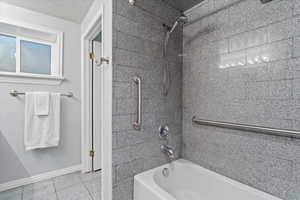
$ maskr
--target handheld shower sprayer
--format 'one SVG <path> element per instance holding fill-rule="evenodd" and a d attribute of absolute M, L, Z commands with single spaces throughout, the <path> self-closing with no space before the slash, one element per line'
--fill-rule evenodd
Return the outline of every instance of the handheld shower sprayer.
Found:
<path fill-rule="evenodd" d="M 170 27 L 165 24 L 162 25 L 167 28 L 167 30 L 164 41 L 163 52 L 163 57 L 166 58 L 167 56 L 167 51 L 169 40 L 171 35 L 175 30 L 178 25 L 187 23 L 188 21 L 188 17 L 183 14 L 182 15 L 178 17 L 172 26 Z M 167 60 L 163 68 L 163 95 L 166 96 L 168 95 L 169 90 L 171 83 L 170 73 L 168 65 L 168 64 Z"/>

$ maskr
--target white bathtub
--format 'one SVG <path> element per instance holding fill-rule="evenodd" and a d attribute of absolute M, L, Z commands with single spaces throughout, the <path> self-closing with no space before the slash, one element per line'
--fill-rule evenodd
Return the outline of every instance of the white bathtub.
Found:
<path fill-rule="evenodd" d="M 201 167 L 186 160 L 181 159 L 172 163 L 142 173 L 135 176 L 134 181 L 134 200 L 280 200 L 280 199 L 258 190 L 233 180 Z M 162 174 L 162 170 L 165 168 L 169 168 L 169 176 L 165 178 Z"/>

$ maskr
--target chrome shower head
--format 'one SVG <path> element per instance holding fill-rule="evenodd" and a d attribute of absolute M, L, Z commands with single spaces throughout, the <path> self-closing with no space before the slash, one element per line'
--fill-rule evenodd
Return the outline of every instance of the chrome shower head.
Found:
<path fill-rule="evenodd" d="M 184 24 L 188 22 L 188 17 L 182 14 L 177 20 L 179 22 L 183 23 Z"/>
<path fill-rule="evenodd" d="M 179 24 L 184 24 L 188 22 L 188 17 L 182 14 L 182 15 L 178 17 L 172 27 L 170 28 L 169 33 L 172 33 Z"/>

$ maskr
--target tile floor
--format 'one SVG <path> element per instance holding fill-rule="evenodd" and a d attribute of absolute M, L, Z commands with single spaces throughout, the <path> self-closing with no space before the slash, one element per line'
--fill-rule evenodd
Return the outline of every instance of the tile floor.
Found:
<path fill-rule="evenodd" d="M 48 180 L 32 184 L 17 188 L 2 192 L 0 192 L 0 200 L 100 200 L 101 182 L 101 172 L 90 173 L 86 174 L 82 174 L 78 172 L 58 177 Z"/>

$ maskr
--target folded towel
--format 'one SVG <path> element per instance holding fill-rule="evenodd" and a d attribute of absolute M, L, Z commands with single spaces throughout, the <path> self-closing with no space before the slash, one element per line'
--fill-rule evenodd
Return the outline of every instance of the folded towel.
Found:
<path fill-rule="evenodd" d="M 25 94 L 25 116 L 24 139 L 25 150 L 30 150 L 51 147 L 58 146 L 60 138 L 60 93 L 51 93 L 49 96 L 49 110 L 48 115 L 43 116 L 35 115 L 35 92 L 30 92 Z"/>
<path fill-rule="evenodd" d="M 34 95 L 34 107 L 35 115 L 42 116 L 48 115 L 49 113 L 49 92 L 35 92 Z"/>

